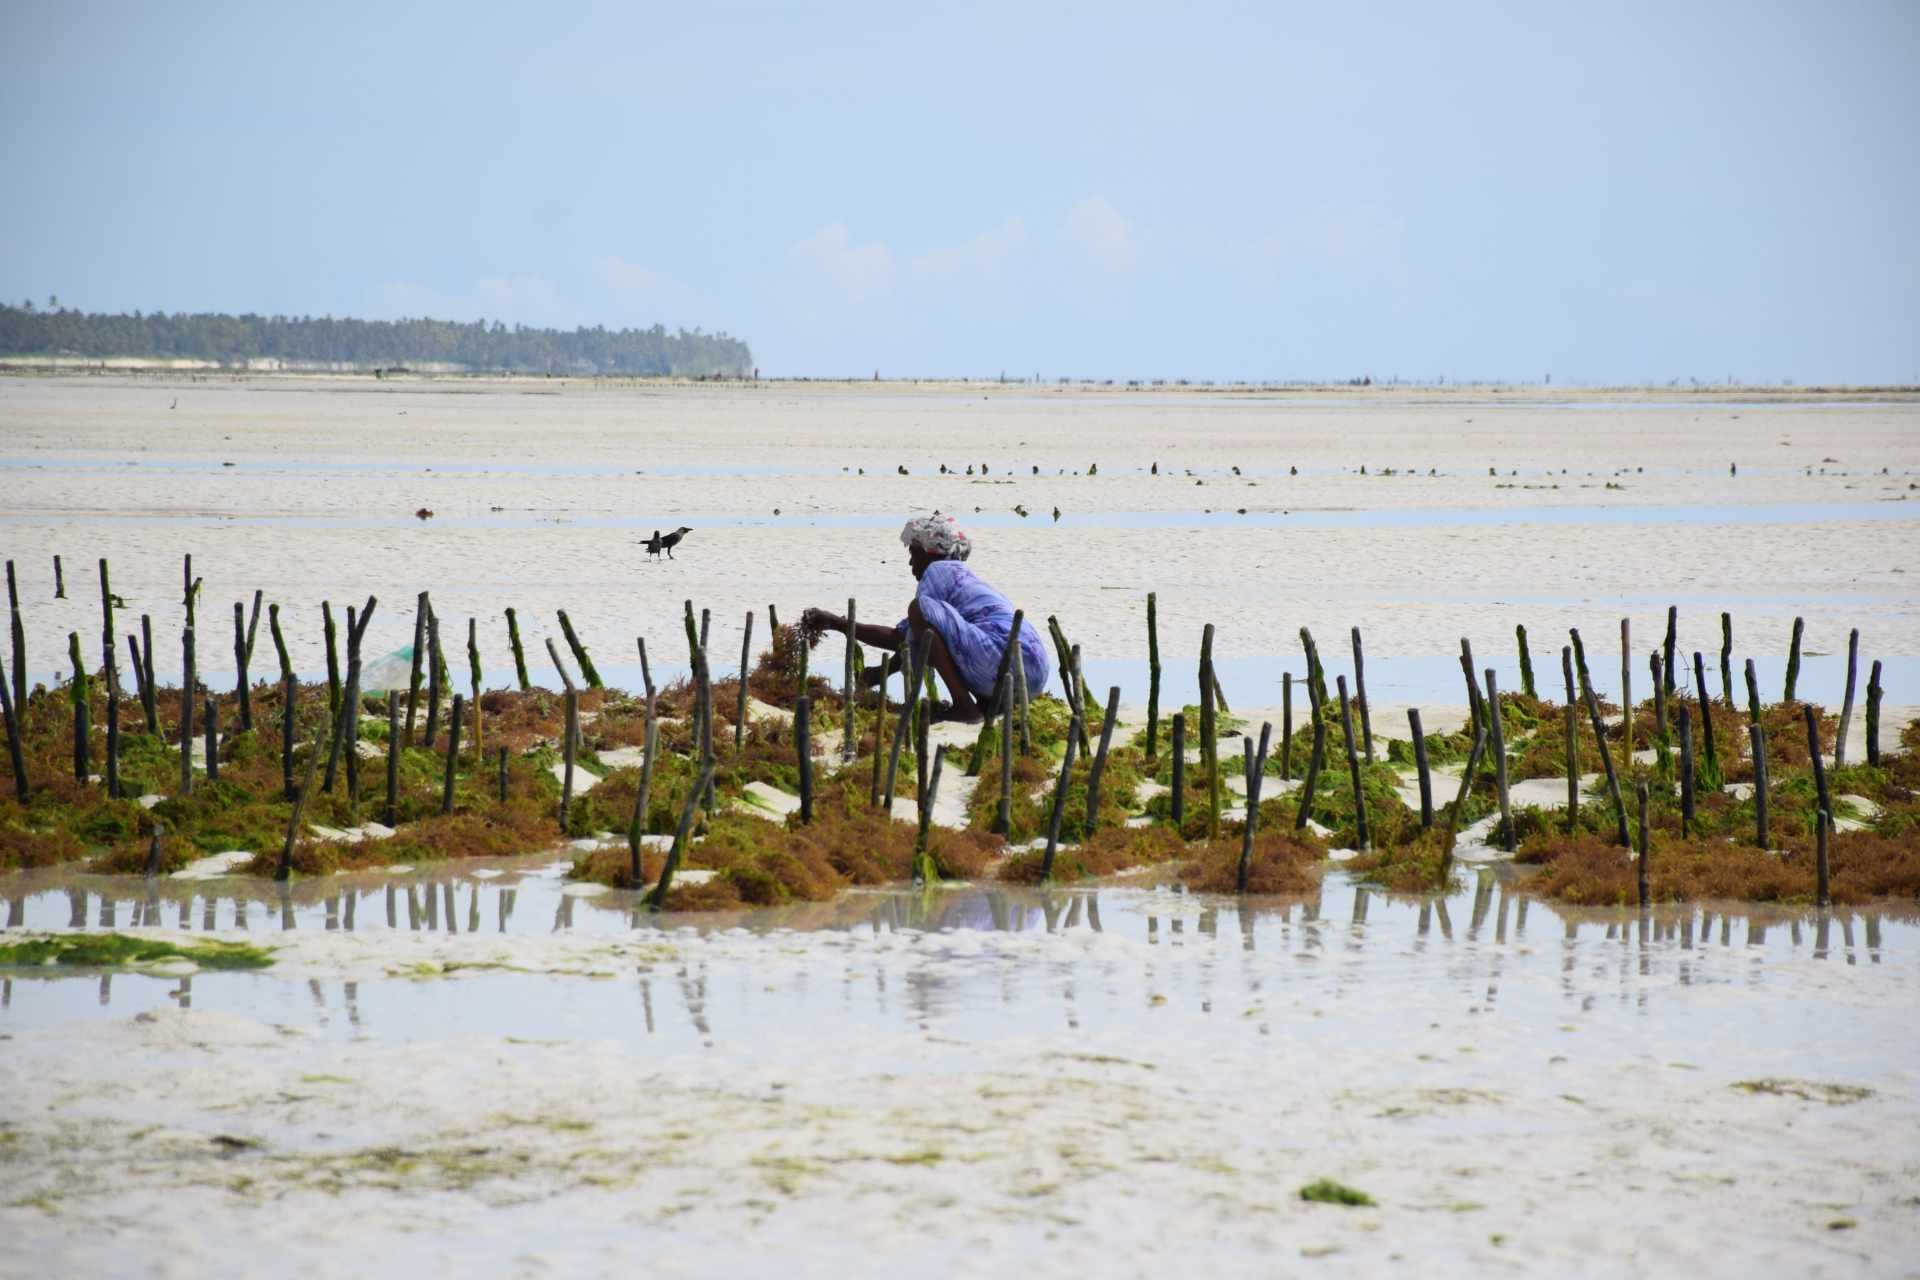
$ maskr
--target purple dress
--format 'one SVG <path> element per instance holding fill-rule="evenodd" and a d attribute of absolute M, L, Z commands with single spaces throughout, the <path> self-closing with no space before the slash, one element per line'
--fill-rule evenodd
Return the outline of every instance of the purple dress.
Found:
<path fill-rule="evenodd" d="M 916 597 L 923 619 L 941 635 L 961 676 L 973 694 L 982 701 L 991 697 L 1015 611 L 1009 600 L 969 570 L 960 560 L 932 562 L 921 575 Z M 1038 696 L 1045 688 L 1051 671 L 1044 644 L 1032 622 L 1023 620 L 1019 644 L 1030 698 Z M 904 639 L 910 627 L 904 618 L 897 627 Z"/>

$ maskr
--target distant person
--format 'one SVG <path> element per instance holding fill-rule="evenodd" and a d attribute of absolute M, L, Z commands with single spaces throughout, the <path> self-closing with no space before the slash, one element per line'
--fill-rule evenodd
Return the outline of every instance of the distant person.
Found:
<path fill-rule="evenodd" d="M 891 649 L 899 645 L 902 660 L 910 654 L 924 632 L 931 632 L 930 662 L 949 692 L 950 703 L 935 708 L 935 718 L 977 724 L 984 716 L 1009 639 L 1014 613 L 1012 602 L 964 566 L 972 545 L 951 516 L 937 514 L 908 521 L 899 536 L 909 551 L 909 568 L 919 585 L 906 617 L 895 627 L 863 623 L 854 629 L 858 642 Z M 1028 691 L 1036 695 L 1045 687 L 1051 671 L 1042 639 L 1031 621 L 1023 621 L 1018 643 Z M 807 609 L 802 625 L 811 632 L 845 631 L 846 618 L 821 609 Z M 899 670 L 896 661 L 884 670 Z"/>

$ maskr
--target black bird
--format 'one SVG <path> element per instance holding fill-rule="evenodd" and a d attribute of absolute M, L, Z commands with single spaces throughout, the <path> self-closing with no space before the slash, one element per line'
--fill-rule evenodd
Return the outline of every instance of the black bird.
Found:
<path fill-rule="evenodd" d="M 663 550 L 669 559 L 673 558 L 672 549 L 692 530 L 688 527 L 682 526 L 673 531 L 663 535 L 656 529 L 646 545 L 650 556 L 657 557 Z"/>

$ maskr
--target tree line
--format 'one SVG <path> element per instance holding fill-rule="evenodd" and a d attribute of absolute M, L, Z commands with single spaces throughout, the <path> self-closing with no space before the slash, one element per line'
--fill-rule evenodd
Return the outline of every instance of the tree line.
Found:
<path fill-rule="evenodd" d="M 0 356 L 126 357 L 200 360 L 237 365 L 259 359 L 376 368 L 445 363 L 480 372 L 596 374 L 640 376 L 745 376 L 754 366 L 748 343 L 723 333 L 667 329 L 660 325 L 642 329 L 579 328 L 569 331 L 478 320 L 470 323 L 422 318 L 392 320 L 218 313 L 95 313 L 60 307 L 56 296 L 45 306 L 0 304 Z"/>

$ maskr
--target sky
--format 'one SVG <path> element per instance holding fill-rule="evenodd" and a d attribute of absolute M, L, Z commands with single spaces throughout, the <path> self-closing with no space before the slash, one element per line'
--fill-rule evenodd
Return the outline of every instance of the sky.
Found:
<path fill-rule="evenodd" d="M 1920 382 L 1920 10 L 1915 0 L 1634 4 L 941 4 L 337 3 L 310 5 L 4 0 L 0 24 L 0 298 L 105 310 L 210 310 L 701 328 L 746 338 L 764 375 L 1499 379 L 1581 382 Z"/>

